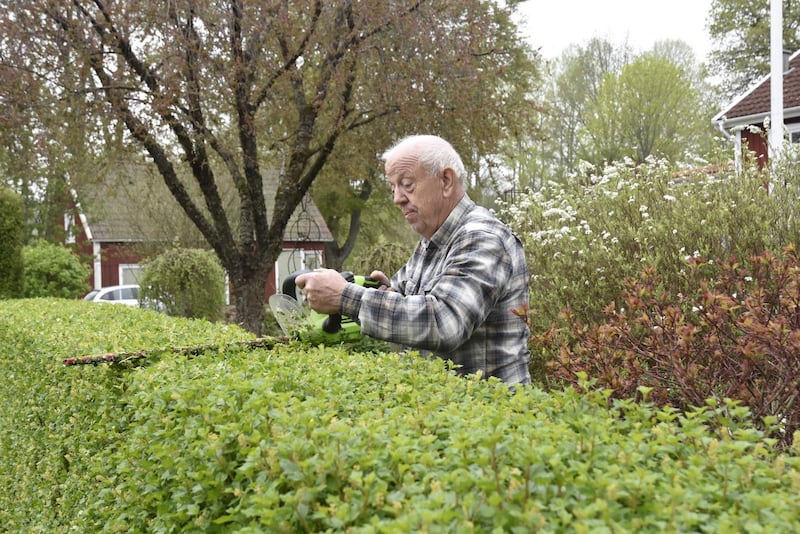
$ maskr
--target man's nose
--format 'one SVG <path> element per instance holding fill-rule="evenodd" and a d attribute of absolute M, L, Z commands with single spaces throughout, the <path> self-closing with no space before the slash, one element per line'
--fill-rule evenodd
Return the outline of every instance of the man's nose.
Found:
<path fill-rule="evenodd" d="M 408 200 L 407 199 L 406 195 L 402 192 L 401 188 L 397 187 L 393 189 L 393 202 L 396 204 L 400 204 L 404 203 Z"/>

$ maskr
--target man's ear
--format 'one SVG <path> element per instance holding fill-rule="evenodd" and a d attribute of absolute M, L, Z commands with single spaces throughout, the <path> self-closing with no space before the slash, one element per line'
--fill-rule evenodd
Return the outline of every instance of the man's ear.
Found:
<path fill-rule="evenodd" d="M 443 170 L 442 176 L 442 187 L 446 197 L 456 193 L 459 185 L 458 180 L 453 169 L 448 167 Z"/>

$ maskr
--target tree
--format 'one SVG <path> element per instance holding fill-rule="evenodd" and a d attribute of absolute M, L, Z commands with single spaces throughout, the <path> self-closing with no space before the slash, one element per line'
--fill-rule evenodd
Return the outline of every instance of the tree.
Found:
<path fill-rule="evenodd" d="M 531 96 L 533 88 L 540 78 L 538 58 L 520 41 L 516 26 L 510 18 L 508 10 L 495 9 L 487 19 L 492 29 L 491 35 L 475 34 L 475 49 L 497 52 L 483 54 L 481 70 L 500 74 L 480 81 L 465 79 L 467 71 L 433 74 L 432 78 L 441 77 L 448 82 L 443 88 L 436 113 L 416 114 L 401 113 L 388 121 L 375 121 L 352 132 L 338 143 L 312 189 L 312 194 L 336 240 L 326 245 L 326 261 L 329 267 L 340 269 L 355 248 L 366 249 L 387 241 L 415 242 L 416 238 L 383 192 L 383 167 L 376 157 L 403 134 L 433 131 L 448 139 L 460 152 L 470 173 L 470 195 L 486 205 L 504 189 L 504 184 L 514 180 L 512 167 L 499 164 L 508 139 L 533 130 L 541 106 L 534 102 Z M 435 71 L 439 68 L 433 61 L 428 67 Z M 513 157 L 522 157 L 518 151 Z M 472 73 L 473 78 L 481 73 Z"/>
<path fill-rule="evenodd" d="M 599 168 L 627 157 L 640 162 L 651 154 L 666 158 L 675 163 L 692 163 L 713 153 L 716 133 L 708 119 L 714 114 L 716 98 L 706 78 L 704 69 L 689 46 L 681 40 L 667 40 L 656 42 L 650 51 L 635 53 L 627 42 L 615 45 L 603 39 L 595 38 L 582 45 L 571 44 L 550 66 L 543 95 L 544 107 L 536 133 L 538 141 L 531 136 L 521 141 L 529 146 L 528 178 L 520 181 L 521 185 L 536 187 L 549 179 L 558 182 L 583 181 L 588 178 L 587 169 Z"/>
<path fill-rule="evenodd" d="M 681 158 L 684 148 L 689 146 L 691 129 L 698 124 L 694 111 L 698 109 L 699 97 L 693 90 L 690 79 L 680 67 L 667 58 L 653 54 L 645 54 L 638 60 L 625 67 L 619 77 L 623 105 L 620 117 L 623 130 L 630 141 L 634 162 L 643 163 L 651 154 L 675 162 Z"/>
<path fill-rule="evenodd" d="M 544 143 L 534 143 L 540 147 L 541 155 L 547 162 L 542 168 L 543 178 L 564 181 L 577 172 L 584 151 L 581 134 L 589 117 L 589 106 L 596 106 L 602 83 L 608 74 L 618 74 L 625 64 L 631 61 L 632 51 L 626 43 L 616 46 L 604 39 L 594 38 L 582 45 L 574 44 L 567 48 L 553 64 L 544 95 L 545 107 L 541 128 L 545 132 Z"/>
<path fill-rule="evenodd" d="M 751 0 L 712 0 L 708 28 L 715 45 L 710 54 L 710 62 L 713 71 L 720 79 L 724 95 L 729 99 L 744 92 L 758 80 L 770 72 L 770 2 Z M 789 0 L 783 0 L 783 48 L 793 51 L 800 48 L 800 3 Z"/>
<path fill-rule="evenodd" d="M 70 189 L 84 180 L 96 180 L 99 161 L 106 150 L 98 140 L 102 138 L 104 123 L 86 119 L 94 114 L 87 107 L 95 104 L 88 98 L 90 77 L 88 65 L 73 62 L 63 57 L 63 67 L 57 71 L 38 69 L 37 58 L 49 55 L 36 40 L 29 39 L 24 29 L 7 25 L 0 34 L 0 148 L 0 179 L 23 197 L 25 215 L 24 232 L 26 244 L 42 238 L 55 242 L 64 239 L 59 222 L 71 207 Z"/>
<path fill-rule="evenodd" d="M 51 243 L 43 240 L 39 240 L 34 243 L 23 248 L 24 271 L 24 296 L 28 298 L 45 297 L 76 298 L 89 291 L 90 287 L 87 281 L 90 275 L 90 270 L 73 251 L 63 245 Z"/>
<path fill-rule="evenodd" d="M 22 296 L 24 279 L 22 252 L 23 246 L 23 202 L 22 197 L 7 187 L 0 185 L 0 299 L 15 298 Z"/>
<path fill-rule="evenodd" d="M 707 140 L 712 137 L 695 75 L 663 53 L 679 48 L 663 47 L 644 53 L 622 68 L 619 75 L 608 74 L 602 84 L 595 104 L 589 108 L 586 130 L 588 141 L 584 143 L 584 158 L 597 166 L 602 167 L 627 156 L 637 163 L 642 163 L 651 155 L 675 163 L 683 161 L 687 153 L 708 145 Z"/>
<path fill-rule="evenodd" d="M 420 0 L 404 3 L 369 0 L 361 2 L 210 0 L 206 2 L 179 0 L 165 3 L 130 0 L 74 0 L 70 2 L 0 0 L 0 23 L 7 35 L 35 44 L 18 69 L 33 71 L 48 84 L 58 84 L 66 68 L 87 69 L 86 113 L 93 118 L 110 117 L 153 162 L 175 200 L 215 252 L 230 278 L 238 320 L 252 332 L 261 333 L 264 323 L 264 289 L 267 276 L 278 255 L 287 221 L 341 142 L 358 129 L 378 121 L 402 119 L 405 131 L 437 129 L 448 114 L 475 112 L 455 106 L 481 94 L 480 104 L 500 96 L 492 89 L 496 80 L 502 80 L 511 56 L 497 24 L 497 15 L 513 8 L 502 3 L 473 0 Z M 270 169 L 278 169 L 279 180 L 274 204 L 264 197 L 264 179 Z M 472 135 L 476 151 L 488 153 L 494 139 Z M 236 205 L 227 208 L 220 193 L 227 186 L 236 192 Z M 461 125 L 471 130 L 475 125 L 465 119 Z"/>

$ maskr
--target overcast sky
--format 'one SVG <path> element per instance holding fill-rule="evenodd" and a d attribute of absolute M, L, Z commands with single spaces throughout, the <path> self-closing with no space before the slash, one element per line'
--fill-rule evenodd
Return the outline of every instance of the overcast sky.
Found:
<path fill-rule="evenodd" d="M 613 44 L 620 44 L 626 41 L 638 52 L 650 49 L 655 41 L 667 39 L 679 39 L 688 43 L 694 50 L 699 61 L 704 61 L 711 47 L 706 26 L 711 0 L 526 0 L 517 10 L 526 22 L 520 22 L 533 48 L 541 48 L 542 55 L 549 59 L 558 57 L 569 44 L 584 44 L 593 37 L 605 38 Z"/>

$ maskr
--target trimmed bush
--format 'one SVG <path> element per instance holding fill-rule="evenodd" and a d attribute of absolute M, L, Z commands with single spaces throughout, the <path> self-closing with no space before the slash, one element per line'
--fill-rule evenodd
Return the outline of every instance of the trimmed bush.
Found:
<path fill-rule="evenodd" d="M 21 297 L 23 293 L 24 275 L 22 254 L 24 221 L 23 208 L 24 204 L 22 197 L 7 187 L 0 186 L 0 299 L 15 298 Z"/>
<path fill-rule="evenodd" d="M 48 299 L 6 301 L 0 308 L 0 349 L 3 379 L 0 384 L 0 488 L 0 531 L 36 533 L 63 532 L 80 517 L 91 502 L 113 486 L 95 478 L 94 462 L 105 457 L 125 438 L 131 413 L 126 401 L 129 376 L 124 365 L 67 367 L 62 364 L 62 359 L 84 355 L 131 350 L 150 350 L 156 352 L 152 358 L 171 357 L 174 347 L 219 343 L 251 338 L 249 334 L 236 327 L 169 317 L 162 314 L 124 306 L 101 306 L 80 300 Z M 88 532 L 100 529 L 79 529 Z"/>
<path fill-rule="evenodd" d="M 409 355 L 354 353 L 346 347 L 310 347 L 290 343 L 270 349 L 211 348 L 188 355 L 173 354 L 169 347 L 232 340 L 248 334 L 228 325 L 177 319 L 135 308 L 93 305 L 77 301 L 35 300 L 0 306 L 0 347 L 6 348 L 3 370 L 12 379 L 0 381 L 0 447 L 0 525 L 13 532 L 340 532 L 434 532 L 745 531 L 796 531 L 800 526 L 800 449 L 775 450 L 774 442 L 752 427 L 747 409 L 727 403 L 682 414 L 627 400 L 609 400 L 609 392 L 568 390 L 548 393 L 534 387 L 518 389 L 512 396 L 500 382 L 458 377 L 444 362 Z M 129 364 L 64 367 L 62 358 L 89 353 L 164 347 L 132 368 Z"/>
<path fill-rule="evenodd" d="M 90 268 L 81 262 L 79 257 L 68 248 L 62 245 L 50 243 L 43 240 L 39 240 L 33 244 L 23 248 L 24 270 L 24 296 L 28 298 L 43 297 L 76 298 L 89 291 L 90 287 L 87 280 L 91 272 Z"/>
<path fill-rule="evenodd" d="M 146 263 L 140 283 L 140 300 L 145 303 L 152 302 L 160 303 L 168 315 L 191 318 L 199 318 L 215 321 L 222 319 L 225 300 L 224 272 L 214 254 L 209 251 L 198 249 L 185 249 L 175 248 L 167 251 Z"/>

